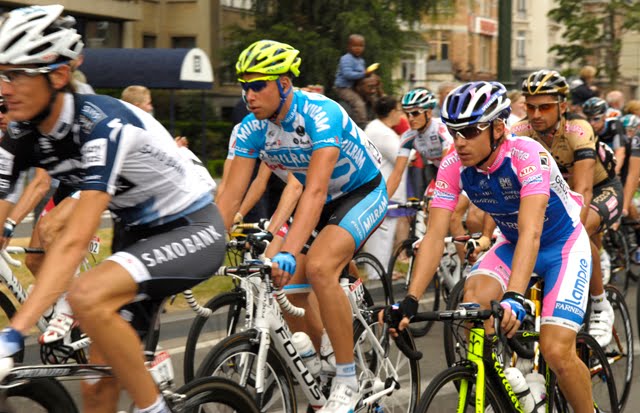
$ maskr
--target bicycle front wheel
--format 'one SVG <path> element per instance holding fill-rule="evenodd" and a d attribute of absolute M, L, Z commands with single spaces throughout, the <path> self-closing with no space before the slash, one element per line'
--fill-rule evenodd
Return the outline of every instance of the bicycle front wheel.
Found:
<path fill-rule="evenodd" d="M 260 344 L 256 338 L 256 330 L 250 330 L 245 332 L 234 334 L 220 341 L 210 352 L 201 365 L 196 375 L 198 377 L 214 376 L 227 378 L 241 385 L 257 400 L 256 385 L 255 381 L 258 364 L 258 353 Z M 264 389 L 259 407 L 262 412 L 280 412 L 284 413 L 296 411 L 296 399 L 292 379 L 283 361 L 273 347 L 270 347 L 267 356 Z"/>
<path fill-rule="evenodd" d="M 67 391 L 57 380 L 48 378 L 34 379 L 20 385 L 1 392 L 0 399 L 0 412 L 5 413 L 18 413 L 22 412 L 39 413 L 78 413 L 77 408 L 72 398 Z"/>
<path fill-rule="evenodd" d="M 177 396 L 175 402 L 171 402 L 173 411 L 177 413 L 197 413 L 201 412 L 212 413 L 230 413 L 234 412 L 243 413 L 256 413 L 260 412 L 252 397 L 244 388 L 230 380 L 218 377 L 206 377 L 195 380 L 184 385 L 168 396 L 169 400 L 173 396 Z"/>
<path fill-rule="evenodd" d="M 245 317 L 245 311 L 246 303 L 244 291 L 239 290 L 221 294 L 208 301 L 204 307 L 212 312 L 208 317 L 198 316 L 192 322 L 186 341 L 183 365 L 184 375 L 184 381 L 189 382 L 194 378 L 194 374 L 201 357 L 198 357 L 198 349 L 203 348 L 210 349 L 220 341 L 226 337 L 237 332 Z"/>
<path fill-rule="evenodd" d="M 437 412 L 475 412 L 475 392 L 476 374 L 470 366 L 454 366 L 443 371 L 434 377 L 422 395 L 416 413 Z M 482 411 L 502 412 L 507 413 L 511 411 L 501 403 L 497 393 L 490 381 L 485 381 L 485 401 L 486 411 L 483 407 Z M 465 381 L 469 384 L 463 401 L 459 399 L 462 397 L 458 390 Z M 463 410 L 458 409 L 462 406 Z"/>

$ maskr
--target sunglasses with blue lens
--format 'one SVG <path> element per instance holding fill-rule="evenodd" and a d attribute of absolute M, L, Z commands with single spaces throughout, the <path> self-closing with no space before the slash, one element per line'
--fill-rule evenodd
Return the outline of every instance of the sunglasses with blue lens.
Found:
<path fill-rule="evenodd" d="M 254 92 L 259 92 L 263 90 L 267 86 L 267 82 L 276 80 L 280 77 L 277 75 L 269 75 L 271 76 L 266 76 L 252 79 L 248 80 L 240 79 L 237 80 L 241 83 L 242 88 L 245 93 L 250 90 Z"/>

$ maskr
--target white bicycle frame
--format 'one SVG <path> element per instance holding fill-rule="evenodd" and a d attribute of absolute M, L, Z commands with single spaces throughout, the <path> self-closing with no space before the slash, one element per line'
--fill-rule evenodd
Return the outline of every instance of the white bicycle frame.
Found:
<path fill-rule="evenodd" d="M 309 285 L 288 286 L 283 290 L 274 293 L 268 276 L 260 277 L 254 276 L 247 279 L 250 288 L 247 289 L 247 304 L 255 301 L 256 312 L 251 328 L 257 329 L 259 344 L 255 375 L 255 388 L 260 402 L 266 388 L 265 384 L 268 349 L 273 341 L 276 350 L 286 362 L 289 369 L 297 380 L 306 398 L 312 406 L 323 406 L 326 400 L 316 380 L 309 371 L 291 341 L 291 333 L 282 315 L 281 307 L 286 311 L 296 316 L 304 316 L 304 309 L 293 306 L 287 299 L 285 294 L 299 293 L 311 291 Z M 358 303 L 362 301 L 364 294 L 362 283 L 359 279 L 353 284 L 346 283 L 341 280 L 341 284 L 351 306 L 353 317 L 361 323 L 372 347 L 381 361 L 378 370 L 386 370 L 398 384 L 399 376 L 391 361 L 385 356 L 385 352 L 374 333 L 360 311 Z M 392 393 L 395 389 L 394 385 L 386 387 L 384 382 L 377 379 L 373 386 L 373 394 L 362 401 L 363 406 L 369 406 L 378 400 Z M 360 362 L 361 372 L 368 368 L 364 363 L 366 356 L 357 346 L 358 356 L 356 360 Z M 243 380 L 249 377 L 250 371 L 244 371 L 240 373 Z M 223 266 L 218 272 L 219 276 L 226 274 Z M 241 363 L 244 367 L 248 363 Z"/>

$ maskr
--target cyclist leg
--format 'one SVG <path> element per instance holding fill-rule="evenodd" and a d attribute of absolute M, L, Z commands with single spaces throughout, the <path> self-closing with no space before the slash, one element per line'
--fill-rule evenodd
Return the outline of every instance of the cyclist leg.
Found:
<path fill-rule="evenodd" d="M 568 240 L 560 240 L 541 251 L 539 258 L 545 265 L 535 270 L 545 279 L 541 324 L 540 346 L 543 357 L 551 369 L 556 374 L 560 388 L 575 412 L 593 412 L 593 407 L 590 374 L 587 368 L 576 353 L 576 336 L 581 327 L 587 307 L 587 286 L 590 271 L 590 249 L 588 235 L 579 229 Z"/>
<path fill-rule="evenodd" d="M 211 204 L 185 217 L 156 227 L 135 227 L 126 232 L 129 239 L 123 241 L 123 250 L 116 253 L 99 265 L 74 280 L 70 289 L 69 298 L 75 314 L 86 332 L 111 366 L 115 375 L 138 407 L 159 406 L 163 403 L 156 385 L 144 364 L 140 339 L 136 331 L 122 316 L 136 316 L 127 308 L 138 303 L 128 304 L 136 301 L 153 302 L 177 293 L 207 279 L 224 260 L 224 236 L 214 229 L 224 227 L 215 207 Z M 127 303 L 126 311 L 118 312 Z"/>
<path fill-rule="evenodd" d="M 112 413 L 117 410 L 119 394 L 121 388 L 116 378 L 112 377 L 103 377 L 95 379 L 88 379 L 81 382 L 81 387 L 83 406 L 82 411 L 93 413 Z M 107 361 L 94 343 L 90 348 L 89 361 L 94 364 L 107 364 Z"/>
<path fill-rule="evenodd" d="M 595 338 L 602 347 L 606 347 L 612 339 L 612 332 L 615 316 L 613 309 L 606 297 L 604 289 L 599 247 L 601 244 L 600 233 L 604 228 L 608 228 L 616 222 L 621 216 L 623 201 L 622 183 L 616 178 L 593 188 L 593 199 L 592 199 L 585 227 L 592 242 L 591 249 L 593 265 L 593 270 L 590 285 L 590 293 L 592 301 L 589 330 L 589 334 Z"/>
<path fill-rule="evenodd" d="M 331 395 L 321 412 L 346 412 L 354 409 L 359 398 L 358 385 L 355 368 L 353 350 L 354 346 L 352 334 L 344 334 L 353 330 L 350 304 L 339 283 L 339 275 L 352 258 L 356 250 L 362 246 L 370 235 L 380 224 L 385 215 L 387 207 L 386 186 L 382 176 L 378 174 L 373 180 L 348 194 L 328 203 L 323 210 L 317 227 L 320 231 L 308 252 L 305 272 L 318 299 L 321 317 L 333 347 L 336 363 L 336 374 Z"/>
<path fill-rule="evenodd" d="M 492 247 L 472 268 L 465 282 L 463 302 L 478 303 L 482 309 L 486 309 L 491 307 L 490 302 L 493 300 L 500 300 L 505 291 L 509 280 L 511 263 L 515 249 L 515 246 L 501 236 Z M 493 332 L 493 325 L 489 322 L 485 323 L 486 332 Z"/>

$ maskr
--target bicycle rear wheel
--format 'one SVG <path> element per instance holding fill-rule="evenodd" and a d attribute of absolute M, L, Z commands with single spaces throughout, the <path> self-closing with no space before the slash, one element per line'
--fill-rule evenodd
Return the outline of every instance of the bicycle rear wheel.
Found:
<path fill-rule="evenodd" d="M 633 374 L 634 359 L 633 342 L 633 334 L 630 314 L 622 293 L 617 289 L 610 285 L 606 285 L 605 290 L 608 299 L 614 310 L 615 316 L 615 320 L 613 328 L 613 338 L 609 345 L 603 349 L 611 366 L 615 381 L 618 399 L 618 408 L 622 412 L 629 396 Z"/>
<path fill-rule="evenodd" d="M 44 378 L 42 379 L 33 379 L 21 385 L 2 391 L 0 397 L 0 413 L 20 413 L 24 412 L 35 413 L 78 413 L 77 408 L 72 398 L 64 387 L 55 379 Z"/>
<path fill-rule="evenodd" d="M 177 413 L 230 413 L 234 412 L 243 413 L 258 413 L 259 410 L 252 397 L 246 390 L 236 383 L 230 380 L 218 377 L 205 377 L 193 381 L 186 384 L 173 392 L 172 396 L 183 396 L 186 398 L 176 403 L 171 403 L 173 411 Z"/>
<path fill-rule="evenodd" d="M 585 333 L 579 333 L 577 336 L 577 351 L 578 355 L 588 368 L 591 375 L 593 398 L 601 412 L 614 413 L 619 413 L 618 402 L 615 380 L 610 365 L 604 352 L 595 339 L 591 336 Z"/>
<path fill-rule="evenodd" d="M 436 412 L 461 412 L 458 407 L 465 406 L 463 412 L 475 412 L 475 390 L 476 374 L 473 368 L 469 366 L 453 366 L 441 372 L 435 376 L 420 398 L 420 402 L 415 412 L 417 413 Z M 497 392 L 490 381 L 486 381 L 485 388 L 485 401 L 486 411 L 510 413 L 511 409 L 505 407 L 501 402 Z M 466 394 L 465 400 L 460 400 L 459 389 L 464 380 L 469 384 Z"/>
<path fill-rule="evenodd" d="M 376 257 L 369 253 L 363 252 L 359 252 L 354 256 L 353 260 L 358 270 L 358 274 L 352 274 L 365 281 L 364 285 L 371 295 L 375 304 L 385 305 L 389 305 L 393 304 L 393 298 L 391 282 L 384 267 Z"/>
<path fill-rule="evenodd" d="M 209 349 L 226 337 L 237 332 L 242 325 L 245 315 L 245 311 L 246 303 L 244 291 L 239 289 L 234 291 L 218 295 L 207 302 L 204 307 L 212 311 L 208 317 L 198 316 L 192 322 L 186 341 L 183 365 L 183 371 L 185 383 L 191 381 L 195 376 L 196 366 L 204 356 L 198 356 L 198 349 L 201 348 Z"/>

